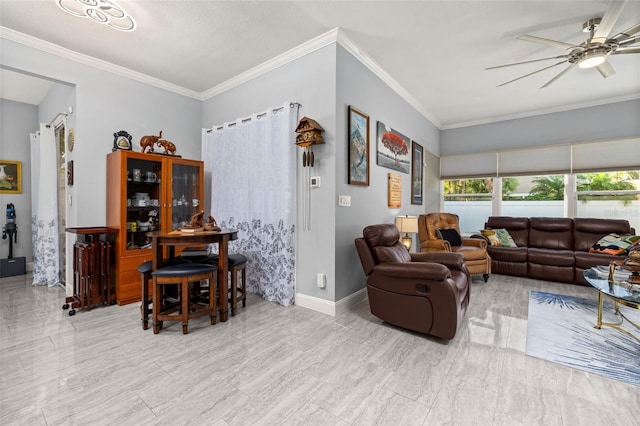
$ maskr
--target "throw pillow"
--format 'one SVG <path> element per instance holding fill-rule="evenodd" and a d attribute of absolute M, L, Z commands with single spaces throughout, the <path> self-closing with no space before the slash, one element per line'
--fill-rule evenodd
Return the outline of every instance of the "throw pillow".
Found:
<path fill-rule="evenodd" d="M 489 242 L 492 246 L 505 247 L 517 247 L 514 241 L 506 229 L 501 228 L 499 229 L 484 229 L 480 231 L 482 235 L 488 238 Z"/>
<path fill-rule="evenodd" d="M 601 238 L 588 250 L 593 253 L 601 253 L 613 255 L 627 255 L 630 249 L 639 244 L 640 244 L 640 236 L 630 235 L 620 235 L 615 233 L 611 233 Z"/>
<path fill-rule="evenodd" d="M 462 242 L 460 234 L 458 233 L 456 229 L 438 229 L 436 232 L 439 239 L 447 240 L 453 246 L 461 246 Z"/>

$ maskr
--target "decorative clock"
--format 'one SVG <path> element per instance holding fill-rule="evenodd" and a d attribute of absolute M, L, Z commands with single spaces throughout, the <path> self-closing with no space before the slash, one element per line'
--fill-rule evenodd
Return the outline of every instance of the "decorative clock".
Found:
<path fill-rule="evenodd" d="M 127 132 L 123 130 L 113 133 L 114 139 L 112 151 L 121 150 L 132 150 L 132 142 L 131 144 L 132 136 Z"/>

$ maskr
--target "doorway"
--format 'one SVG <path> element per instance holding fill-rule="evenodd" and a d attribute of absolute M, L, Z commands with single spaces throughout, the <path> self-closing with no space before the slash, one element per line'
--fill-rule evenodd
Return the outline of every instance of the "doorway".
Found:
<path fill-rule="evenodd" d="M 67 206 L 66 202 L 67 196 L 66 191 L 67 175 L 66 171 L 67 167 L 66 156 L 66 132 L 65 119 L 54 122 L 57 158 L 57 168 L 58 172 L 57 177 L 58 225 L 59 277 L 59 285 L 66 289 L 66 230 Z"/>

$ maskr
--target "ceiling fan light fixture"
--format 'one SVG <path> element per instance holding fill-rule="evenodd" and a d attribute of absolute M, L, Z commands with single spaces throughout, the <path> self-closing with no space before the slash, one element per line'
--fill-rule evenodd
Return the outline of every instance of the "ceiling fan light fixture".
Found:
<path fill-rule="evenodd" d="M 136 27 L 136 22 L 126 11 L 113 0 L 54 0 L 60 9 L 71 15 L 84 18 L 89 18 L 96 22 L 101 23 L 120 31 L 133 31 Z"/>
<path fill-rule="evenodd" d="M 585 52 L 579 61 L 578 66 L 583 69 L 591 68 L 596 67 L 604 63 L 606 58 L 606 53 L 601 51 L 595 51 L 593 52 Z"/>

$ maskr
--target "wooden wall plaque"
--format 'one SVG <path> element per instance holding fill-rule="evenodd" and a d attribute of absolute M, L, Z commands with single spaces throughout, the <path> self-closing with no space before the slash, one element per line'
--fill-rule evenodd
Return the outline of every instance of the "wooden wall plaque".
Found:
<path fill-rule="evenodd" d="M 388 208 L 401 208 L 402 200 L 402 178 L 400 174 L 388 173 Z"/>

